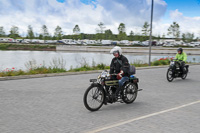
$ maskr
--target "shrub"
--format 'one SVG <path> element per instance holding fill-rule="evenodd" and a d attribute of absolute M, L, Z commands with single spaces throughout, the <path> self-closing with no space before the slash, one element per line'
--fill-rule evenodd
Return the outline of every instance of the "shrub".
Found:
<path fill-rule="evenodd" d="M 161 65 L 161 62 L 157 60 L 153 62 L 152 65 L 155 66 Z"/>
<path fill-rule="evenodd" d="M 169 61 L 165 60 L 161 60 L 160 63 L 162 65 L 167 65 L 167 62 Z"/>
<path fill-rule="evenodd" d="M 153 62 L 152 63 L 153 66 L 163 65 L 167 65 L 171 62 L 169 61 L 173 58 L 160 58 L 160 59 Z"/>
<path fill-rule="evenodd" d="M 102 70 L 106 68 L 106 65 L 102 63 L 100 64 L 98 64 L 97 67 L 98 69 Z"/>

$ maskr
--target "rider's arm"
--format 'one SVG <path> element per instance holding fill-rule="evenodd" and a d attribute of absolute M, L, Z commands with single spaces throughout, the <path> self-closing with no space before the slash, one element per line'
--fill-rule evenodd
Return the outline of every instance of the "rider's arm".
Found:
<path fill-rule="evenodd" d="M 110 66 L 110 74 L 113 74 L 114 72 L 114 60 L 112 60 Z"/>
<path fill-rule="evenodd" d="M 175 59 L 179 60 L 178 59 L 178 55 L 179 57 L 178 52 L 175 57 Z"/>
<path fill-rule="evenodd" d="M 187 60 L 187 54 L 185 53 L 183 53 L 183 61 L 186 62 Z"/>
<path fill-rule="evenodd" d="M 124 73 L 128 74 L 129 72 L 129 63 L 127 58 L 125 58 L 122 60 L 123 64 L 122 62 L 123 66 L 122 69 Z"/>

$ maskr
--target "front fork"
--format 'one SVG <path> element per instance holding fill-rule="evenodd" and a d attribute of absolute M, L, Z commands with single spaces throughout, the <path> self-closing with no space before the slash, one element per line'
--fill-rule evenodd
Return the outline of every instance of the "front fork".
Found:
<path fill-rule="evenodd" d="M 172 77 L 175 77 L 175 74 L 176 66 L 172 65 L 174 66 L 171 66 L 168 68 L 172 70 Z"/>

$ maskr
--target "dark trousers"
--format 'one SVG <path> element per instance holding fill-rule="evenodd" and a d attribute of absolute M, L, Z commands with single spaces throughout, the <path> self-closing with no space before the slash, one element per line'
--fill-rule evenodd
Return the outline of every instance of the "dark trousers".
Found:
<path fill-rule="evenodd" d="M 179 67 L 182 73 L 185 73 L 185 68 L 184 70 L 185 64 L 185 62 L 184 61 L 180 61 L 179 63 Z"/>

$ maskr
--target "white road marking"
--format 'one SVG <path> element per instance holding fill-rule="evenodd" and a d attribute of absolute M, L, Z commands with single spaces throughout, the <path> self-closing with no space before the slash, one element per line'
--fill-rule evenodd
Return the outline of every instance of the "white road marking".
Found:
<path fill-rule="evenodd" d="M 157 112 L 143 116 L 136 118 L 131 119 L 126 121 L 121 122 L 107 126 L 91 131 L 87 132 L 88 133 L 94 133 L 102 131 L 108 129 L 123 125 L 128 123 L 143 119 L 147 118 L 161 114 L 176 110 L 189 106 L 200 103 L 200 100 L 186 104 L 176 107 L 165 110 L 158 112 Z"/>

